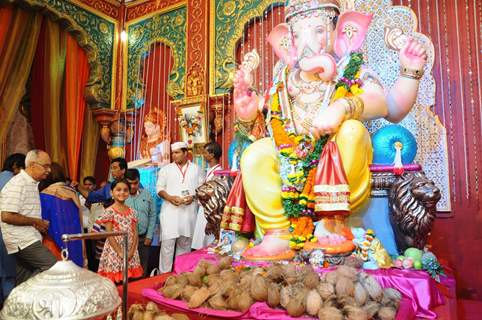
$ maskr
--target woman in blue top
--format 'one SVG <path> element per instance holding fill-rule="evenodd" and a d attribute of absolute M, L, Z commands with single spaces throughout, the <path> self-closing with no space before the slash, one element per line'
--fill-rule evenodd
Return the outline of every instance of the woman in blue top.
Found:
<path fill-rule="evenodd" d="M 42 218 L 50 222 L 49 226 L 48 235 L 44 237 L 44 242 L 47 242 L 50 250 L 58 257 L 60 250 L 66 247 L 61 238 L 63 234 L 73 234 L 82 233 L 82 220 L 80 208 L 80 201 L 74 189 L 65 184 L 66 178 L 62 166 L 54 162 L 51 166 L 51 171 L 46 179 L 39 184 Z M 67 246 L 69 255 L 69 259 L 81 267 L 85 266 L 87 262 L 85 259 L 85 249 L 81 240 L 68 242 Z"/>

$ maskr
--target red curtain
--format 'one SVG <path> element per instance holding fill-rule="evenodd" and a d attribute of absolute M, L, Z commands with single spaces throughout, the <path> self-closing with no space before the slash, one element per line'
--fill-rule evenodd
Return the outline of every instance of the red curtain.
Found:
<path fill-rule="evenodd" d="M 79 162 L 81 142 L 84 120 L 84 115 L 86 104 L 84 96 L 84 89 L 89 78 L 89 66 L 87 56 L 82 48 L 78 44 L 76 39 L 69 34 L 67 38 L 66 63 L 65 74 L 65 107 L 66 121 L 67 143 L 67 158 L 70 177 L 77 182 L 79 169 Z"/>
<path fill-rule="evenodd" d="M 31 71 L 31 79 L 32 83 L 30 94 L 31 98 L 32 128 L 35 133 L 34 138 L 36 147 L 46 150 L 51 156 L 53 160 L 62 164 L 70 178 L 77 181 L 79 174 L 79 164 L 81 143 L 84 124 L 84 116 L 86 105 L 84 94 L 84 89 L 89 77 L 89 68 L 87 56 L 83 49 L 79 46 L 75 37 L 59 27 L 57 23 L 45 20 L 42 26 L 38 45 L 36 51 L 34 65 Z"/>

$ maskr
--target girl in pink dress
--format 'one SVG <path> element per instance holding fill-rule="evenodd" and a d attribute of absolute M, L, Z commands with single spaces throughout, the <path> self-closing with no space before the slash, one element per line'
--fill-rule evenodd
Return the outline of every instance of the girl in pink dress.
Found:
<path fill-rule="evenodd" d="M 128 278 L 140 278 L 143 274 L 143 270 L 141 265 L 137 247 L 138 245 L 137 222 L 135 211 L 124 204 L 125 200 L 129 197 L 129 186 L 128 182 L 124 180 L 112 182 L 111 189 L 114 203 L 109 207 L 98 221 L 98 223 L 104 225 L 107 231 L 128 231 Z M 98 272 L 101 275 L 110 279 L 114 282 L 118 282 L 122 281 L 123 262 L 123 237 L 112 237 L 108 238 L 105 244 L 100 261 Z"/>

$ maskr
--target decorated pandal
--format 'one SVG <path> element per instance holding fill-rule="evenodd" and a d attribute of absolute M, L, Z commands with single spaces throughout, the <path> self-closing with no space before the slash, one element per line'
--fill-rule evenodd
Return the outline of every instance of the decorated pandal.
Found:
<path fill-rule="evenodd" d="M 423 166 L 414 162 L 418 153 L 426 154 L 419 142 L 421 128 L 413 116 L 428 93 L 423 91 L 434 84 L 430 74 L 433 55 L 428 38 L 416 33 L 394 37 L 386 28 L 384 37 L 390 56 L 398 52 L 399 67 L 379 76 L 371 66 L 383 55 L 366 46 L 373 44 L 374 31 L 368 32 L 370 23 L 382 23 L 379 16 L 355 11 L 349 2 L 330 0 L 304 1 L 288 1 L 285 10 L 286 24 L 277 25 L 267 38 L 280 60 L 273 71 L 272 86 L 264 96 L 252 90 L 254 74 L 262 58 L 254 51 L 247 53 L 234 78 L 234 106 L 237 117 L 235 139 L 232 144 L 233 170 L 218 171 L 215 179 L 200 187 L 198 192 L 210 230 L 219 230 L 217 245 L 177 257 L 173 273 L 163 285 L 143 290 L 144 296 L 162 307 L 210 316 L 246 319 L 287 319 L 299 317 L 325 319 L 392 319 L 437 318 L 433 307 L 444 304 L 441 288 L 454 285 L 426 244 L 442 192 L 423 171 Z M 398 122 L 407 117 L 405 126 L 382 123 L 377 118 Z"/>
<path fill-rule="evenodd" d="M 427 37 L 401 26 L 394 31 L 382 25 L 388 14 L 399 15 L 401 22 L 411 15 L 402 6 L 387 12 L 356 11 L 362 2 L 327 0 L 291 0 L 285 7 L 285 23 L 275 27 L 267 38 L 279 60 L 274 69 L 271 85 L 266 95 L 253 90 L 253 75 L 262 59 L 255 50 L 247 53 L 234 78 L 234 107 L 237 118 L 231 170 L 218 171 L 215 178 L 198 188 L 197 195 L 207 220 L 209 230 L 217 235 L 216 245 L 175 258 L 174 274 L 162 284 L 144 290 L 142 294 L 162 308 L 209 316 L 242 319 L 394 319 L 437 318 L 433 307 L 444 304 L 443 288 L 453 286 L 453 279 L 446 276 L 434 253 L 430 251 L 427 241 L 437 208 L 446 186 L 433 184 L 435 168 L 426 163 L 435 159 L 444 164 L 446 155 L 439 152 L 439 145 L 424 138 L 427 132 L 437 138 L 437 129 L 422 127 L 421 110 L 433 102 L 434 83 L 431 74 L 433 47 Z M 159 114 L 150 114 L 145 125 L 145 137 L 141 145 L 143 159 L 132 165 L 166 162 L 165 139 L 159 132 Z M 153 310 L 136 304 L 128 315 L 133 319 L 146 319 L 144 314 Z M 157 168 L 143 169 L 154 177 Z M 402 121 L 402 125 L 388 124 L 383 118 L 396 123 Z M 375 23 L 378 28 L 368 28 Z"/>

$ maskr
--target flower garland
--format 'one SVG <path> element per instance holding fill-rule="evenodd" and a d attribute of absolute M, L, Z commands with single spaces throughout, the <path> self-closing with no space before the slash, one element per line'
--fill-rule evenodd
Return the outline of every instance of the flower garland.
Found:
<path fill-rule="evenodd" d="M 315 199 L 314 194 L 314 185 L 317 166 L 324 146 L 327 142 L 330 136 L 324 136 L 315 141 L 310 135 L 299 135 L 295 133 L 289 119 L 287 119 L 282 115 L 279 98 L 285 86 L 281 81 L 276 84 L 276 92 L 272 95 L 271 102 L 271 117 L 270 122 L 274 141 L 280 156 L 281 167 L 289 168 L 290 172 L 282 174 L 282 202 L 285 214 L 289 218 L 296 218 L 302 216 L 313 216 Z M 348 94 L 361 94 L 360 86 L 361 82 L 359 78 L 361 65 L 363 64 L 363 55 L 360 53 L 352 53 L 342 76 L 335 86 L 336 90 L 333 100 L 343 97 Z"/>
<path fill-rule="evenodd" d="M 286 217 L 298 217 L 301 215 L 313 215 L 314 201 L 314 195 L 311 191 L 313 186 L 316 169 L 322 150 L 328 139 L 328 136 L 323 137 L 315 142 L 311 136 L 307 135 L 298 135 L 294 133 L 287 120 L 282 116 L 279 101 L 279 95 L 282 85 L 278 85 L 278 89 L 277 94 L 273 95 L 271 102 L 271 126 L 275 143 L 281 158 L 287 163 L 291 164 L 291 171 L 283 181 L 282 194 L 282 201 Z"/>

